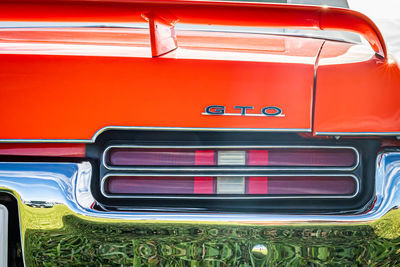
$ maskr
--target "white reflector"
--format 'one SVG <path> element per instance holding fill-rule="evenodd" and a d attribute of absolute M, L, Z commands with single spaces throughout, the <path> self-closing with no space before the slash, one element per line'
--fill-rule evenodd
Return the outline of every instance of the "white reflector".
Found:
<path fill-rule="evenodd" d="M 218 151 L 218 165 L 245 165 L 246 161 L 246 151 Z"/>

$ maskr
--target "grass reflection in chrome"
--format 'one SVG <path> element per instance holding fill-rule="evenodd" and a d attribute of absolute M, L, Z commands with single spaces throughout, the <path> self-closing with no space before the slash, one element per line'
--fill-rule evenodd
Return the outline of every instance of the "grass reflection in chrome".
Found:
<path fill-rule="evenodd" d="M 55 266 L 59 265 L 90 266 L 224 266 L 305 266 L 336 265 L 341 266 L 352 265 L 400 265 L 400 238 L 390 239 L 379 237 L 373 227 L 368 225 L 350 226 L 252 226 L 230 225 L 139 223 L 140 224 L 90 222 L 72 215 L 67 215 L 64 219 L 64 227 L 48 231 L 29 229 L 26 233 L 26 253 L 32 255 L 32 261 L 27 264 L 35 266 Z M 264 257 L 252 254 L 252 248 L 259 244 L 265 245 L 267 252 Z"/>

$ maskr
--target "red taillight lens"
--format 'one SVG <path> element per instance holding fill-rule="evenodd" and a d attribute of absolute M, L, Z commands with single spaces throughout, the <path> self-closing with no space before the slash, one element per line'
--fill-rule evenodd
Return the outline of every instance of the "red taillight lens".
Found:
<path fill-rule="evenodd" d="M 325 148 L 279 148 L 257 149 L 217 149 L 213 150 L 207 149 L 164 149 L 120 148 L 112 148 L 108 151 L 106 162 L 112 166 L 225 166 L 229 165 L 248 166 L 307 167 L 348 167 L 355 166 L 357 162 L 357 155 L 354 150 L 346 148 L 329 149 Z"/>
<path fill-rule="evenodd" d="M 215 194 L 222 195 L 226 194 L 257 195 L 272 195 L 297 196 L 301 195 L 308 196 L 316 195 L 321 196 L 349 196 L 354 195 L 358 189 L 357 180 L 351 176 L 284 176 L 250 177 L 232 176 L 224 177 L 179 177 L 165 176 L 161 177 L 147 176 L 110 176 L 105 181 L 104 188 L 107 194 L 126 194 L 130 195 L 141 194 L 146 194 L 155 195 L 160 194 L 183 195 L 206 194 Z"/>

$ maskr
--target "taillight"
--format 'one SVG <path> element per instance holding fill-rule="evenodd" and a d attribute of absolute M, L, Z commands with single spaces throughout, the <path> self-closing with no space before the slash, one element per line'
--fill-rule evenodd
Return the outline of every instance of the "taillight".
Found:
<path fill-rule="evenodd" d="M 330 213 L 359 210 L 367 204 L 373 194 L 374 178 L 374 158 L 379 147 L 379 142 L 347 140 L 305 140 L 277 134 L 255 133 L 227 133 L 199 132 L 165 133 L 164 140 L 156 133 L 141 132 L 136 135 L 118 135 L 119 140 L 104 141 L 100 163 L 99 180 L 94 180 L 92 188 L 98 188 L 102 205 L 110 209 L 157 209 L 194 211 L 271 212 L 295 212 Z"/>
<path fill-rule="evenodd" d="M 152 166 L 156 167 L 181 166 L 232 166 L 285 167 L 353 167 L 357 165 L 358 161 L 358 155 L 352 148 L 300 148 L 284 147 L 276 148 L 272 147 L 260 148 L 219 148 L 215 149 L 169 148 L 155 148 L 111 147 L 105 155 L 104 161 L 110 168 Z"/>
<path fill-rule="evenodd" d="M 292 197 L 299 196 L 352 196 L 356 194 L 358 190 L 358 180 L 354 177 L 350 175 L 341 176 L 337 175 L 328 176 L 324 175 L 308 175 L 302 176 L 296 175 L 276 176 L 278 175 L 264 176 L 183 176 L 128 176 L 115 176 L 107 176 L 104 181 L 103 188 L 104 192 L 108 195 L 173 195 L 177 196 L 203 194 L 212 195 L 232 195 L 241 196 L 262 195 L 267 197 L 280 196 Z"/>

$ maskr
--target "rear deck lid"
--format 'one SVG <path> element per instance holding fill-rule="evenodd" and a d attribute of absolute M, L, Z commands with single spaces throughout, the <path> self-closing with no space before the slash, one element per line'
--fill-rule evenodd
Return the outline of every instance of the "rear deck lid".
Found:
<path fill-rule="evenodd" d="M 151 58 L 148 37 L 139 29 L 31 29 L 23 30 L 0 30 L 0 61 L 5 63 L 0 66 L 0 79 L 1 139 L 91 139 L 97 131 L 109 126 L 237 129 L 249 129 L 275 131 L 310 131 L 314 64 L 322 41 L 312 39 L 239 33 L 179 31 L 180 46 L 177 50 L 157 58 Z"/>
<path fill-rule="evenodd" d="M 33 2 L 0 2 L 2 11 L 0 21 L 95 22 L 103 21 L 125 23 L 148 22 L 148 29 L 87 28 L 71 29 L 1 30 L 0 35 L 0 99 L 1 125 L 0 140 L 68 140 L 93 141 L 97 134 L 107 128 L 247 130 L 311 132 L 313 96 L 314 68 L 323 40 L 309 38 L 235 32 L 180 31 L 175 28 L 176 23 L 202 25 L 206 24 L 235 26 L 349 30 L 362 34 L 370 43 L 377 55 L 386 58 L 386 49 L 382 37 L 374 24 L 361 14 L 343 9 L 257 3 L 243 3 L 188 1 L 159 1 L 155 2 L 137 1 L 117 2 L 89 1 Z"/>

